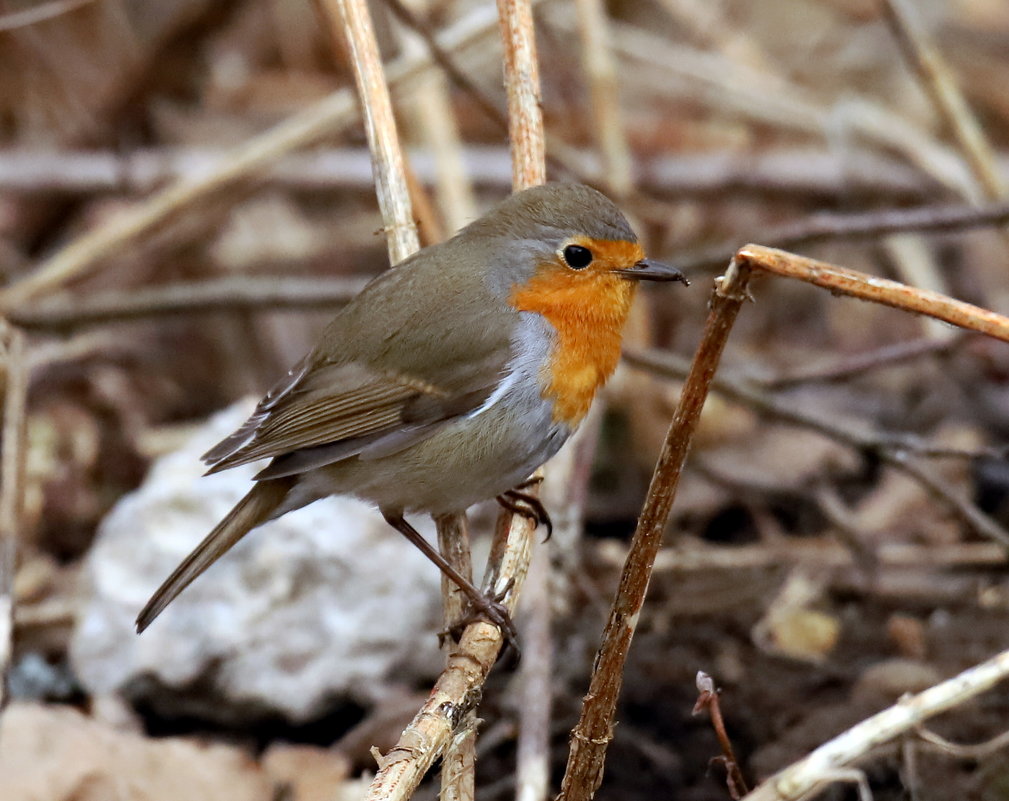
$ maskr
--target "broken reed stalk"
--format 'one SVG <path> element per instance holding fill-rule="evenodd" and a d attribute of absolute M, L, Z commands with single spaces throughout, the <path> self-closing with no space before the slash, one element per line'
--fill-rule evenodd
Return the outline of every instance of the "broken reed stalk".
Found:
<path fill-rule="evenodd" d="M 338 36 L 342 35 L 349 53 L 372 157 L 376 189 L 385 228 L 391 263 L 395 265 L 419 250 L 420 243 L 412 212 L 410 175 L 402 151 L 379 51 L 367 5 L 363 0 L 324 0 L 323 7 L 329 12 Z M 471 708 L 463 711 L 453 727 L 461 733 L 449 741 L 443 750 L 442 798 L 448 801 L 470 801 L 474 796 L 475 718 Z M 473 575 L 465 514 L 435 517 L 440 549 L 461 574 L 468 577 Z M 453 583 L 443 577 L 441 583 L 446 629 L 462 618 L 466 607 Z"/>
<path fill-rule="evenodd" d="M 606 751 L 613 734 L 613 720 L 625 662 L 645 598 L 652 569 L 689 447 L 714 375 L 735 319 L 747 295 L 749 268 L 733 261 L 723 278 L 716 282 L 704 331 L 658 460 L 621 575 L 617 592 L 595 661 L 589 689 L 584 699 L 581 716 L 571 735 L 571 749 L 558 801 L 586 801 L 592 797 L 602 781 Z"/>
<path fill-rule="evenodd" d="M 530 0 L 497 0 L 504 51 L 505 86 L 507 95 L 510 146 L 512 155 L 513 189 L 517 191 L 544 183 L 546 179 L 546 153 L 541 102 L 538 60 L 536 54 L 535 31 Z"/>
<path fill-rule="evenodd" d="M 419 241 L 413 217 L 404 161 L 387 83 L 368 7 L 364 0 L 323 0 L 322 5 L 330 19 L 334 35 L 345 43 L 356 86 L 372 161 L 376 191 L 386 234 L 391 265 L 399 263 L 419 249 Z"/>
<path fill-rule="evenodd" d="M 25 459 L 25 440 L 28 373 L 24 333 L 0 320 L 5 359 L 4 372 L 4 401 L 2 427 L 2 452 L 0 456 L 0 711 L 9 701 L 8 677 L 13 657 L 14 615 L 15 604 L 14 578 L 22 512 Z"/>
<path fill-rule="evenodd" d="M 485 679 L 495 662 L 503 642 L 502 632 L 495 626 L 479 621 L 467 626 L 457 646 L 449 653 L 447 666 L 436 683 L 427 701 L 404 731 L 397 744 L 379 762 L 380 768 L 368 791 L 367 801 L 396 801 L 410 797 L 427 771 L 459 735 L 480 697 Z M 531 6 L 528 0 L 501 0 L 499 10 L 505 47 L 505 81 L 508 88 L 513 175 L 516 190 L 544 182 L 545 174 L 542 116 L 538 103 L 538 71 L 535 60 Z M 528 568 L 535 522 L 503 512 L 498 521 L 482 587 L 489 594 L 502 595 L 509 613 L 513 613 Z"/>
<path fill-rule="evenodd" d="M 512 158 L 513 190 L 517 192 L 544 183 L 546 179 L 546 143 L 541 103 L 541 92 L 532 5 L 531 0 L 497 0 L 503 48 L 510 146 Z M 516 770 L 517 796 L 524 801 L 544 801 L 549 780 L 550 682 L 541 680 L 551 670 L 552 650 L 548 647 L 528 656 L 522 668 L 522 685 L 525 692 L 535 686 L 547 695 L 539 699 L 536 709 L 522 710 Z M 508 551 L 525 552 L 528 556 L 521 568 L 523 573 L 529 570 L 536 521 L 503 510 L 499 516 L 488 569 L 494 569 L 494 554 Z M 550 621 L 547 584 L 549 569 L 544 554 L 540 554 L 540 568 L 531 575 L 538 586 L 534 589 L 529 624 L 530 648 L 536 648 L 538 639 L 549 639 Z M 542 479 L 545 471 L 541 468 L 534 473 L 533 479 Z M 539 492 L 539 485 L 535 483 L 525 491 Z M 500 587 L 498 583 L 484 584 L 486 588 Z M 562 481 L 570 480 L 570 476 L 557 476 Z"/>
<path fill-rule="evenodd" d="M 889 708 L 865 720 L 819 747 L 807 756 L 769 778 L 745 797 L 742 801 L 796 801 L 828 783 L 838 780 L 838 773 L 870 751 L 914 730 L 929 718 L 954 708 L 994 686 L 1009 677 L 1009 650 L 1004 652 L 916 695 L 902 699 Z M 850 775 L 839 777 L 846 781 Z"/>
<path fill-rule="evenodd" d="M 468 710 L 460 721 L 457 732 L 442 758 L 440 801 L 472 801 L 475 795 L 476 721 L 475 708 Z M 439 549 L 447 561 L 466 578 L 472 580 L 472 561 L 467 520 L 465 514 L 447 514 L 433 518 L 437 528 Z M 443 613 L 446 629 L 464 618 L 468 605 L 466 597 L 455 583 L 442 574 L 441 581 Z"/>

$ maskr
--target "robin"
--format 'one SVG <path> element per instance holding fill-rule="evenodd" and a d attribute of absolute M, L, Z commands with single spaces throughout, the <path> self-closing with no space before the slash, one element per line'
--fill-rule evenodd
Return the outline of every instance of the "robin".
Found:
<path fill-rule="evenodd" d="M 404 518 L 406 512 L 461 513 L 474 503 L 496 497 L 511 508 L 525 500 L 535 516 L 546 518 L 542 507 L 519 489 L 534 470 L 556 453 L 586 415 L 596 392 L 618 365 L 623 327 L 639 280 L 687 282 L 678 269 L 647 259 L 625 217 L 607 197 L 584 185 L 556 183 L 520 191 L 446 241 L 426 248 L 376 278 L 329 323 L 316 347 L 264 396 L 246 423 L 203 456 L 209 474 L 260 459 L 272 460 L 255 477 L 255 485 L 162 584 L 137 617 L 137 630 L 142 632 L 179 593 L 254 527 L 331 494 L 350 494 L 376 504 L 387 522 L 423 551 L 469 598 L 474 608 L 509 634 L 512 628 L 505 609 L 458 573 Z"/>

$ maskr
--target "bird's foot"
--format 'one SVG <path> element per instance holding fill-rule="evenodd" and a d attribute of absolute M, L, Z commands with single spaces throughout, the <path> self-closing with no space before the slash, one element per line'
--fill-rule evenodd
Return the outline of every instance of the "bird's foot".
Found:
<path fill-rule="evenodd" d="M 512 660 L 516 665 L 522 654 L 518 642 L 517 630 L 509 612 L 503 601 L 514 585 L 514 579 L 510 579 L 502 591 L 490 595 L 481 593 L 477 598 L 470 598 L 469 609 L 461 618 L 439 633 L 439 644 L 443 645 L 448 638 L 458 642 L 467 626 L 473 622 L 486 621 L 497 627 L 502 634 L 504 645 L 498 657 L 500 660 L 506 652 L 513 653 Z"/>
<path fill-rule="evenodd" d="M 537 497 L 521 490 L 532 485 L 540 483 L 542 479 L 534 478 L 496 497 L 497 502 L 505 509 L 534 521 L 537 526 L 543 525 L 547 531 L 544 543 L 551 538 L 553 531 L 553 526 L 550 516 L 541 500 Z"/>

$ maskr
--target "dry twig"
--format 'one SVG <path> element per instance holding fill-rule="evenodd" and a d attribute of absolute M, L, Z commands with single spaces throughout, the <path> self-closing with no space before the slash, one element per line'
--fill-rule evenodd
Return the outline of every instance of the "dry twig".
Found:
<path fill-rule="evenodd" d="M 720 707 L 719 693 L 711 676 L 699 670 L 696 677 L 696 683 L 699 694 L 693 710 L 695 716 L 704 710 L 708 711 L 712 724 L 722 752 L 720 760 L 726 767 L 726 780 L 731 799 L 740 799 L 748 790 L 725 727 Z"/>
<path fill-rule="evenodd" d="M 1005 187 L 996 167 L 994 153 L 979 122 L 971 110 L 952 73 L 941 54 L 922 29 L 914 6 L 906 0 L 882 0 L 881 4 L 887 21 L 906 59 L 916 72 L 933 105 L 953 134 L 979 185 L 983 196 L 992 200 L 1005 196 Z"/>
<path fill-rule="evenodd" d="M 8 673 L 13 655 L 14 613 L 15 605 L 14 582 L 23 497 L 23 480 L 25 465 L 25 438 L 27 391 L 28 380 L 24 333 L 0 320 L 4 363 L 5 382 L 2 433 L 2 452 L 0 456 L 0 711 L 8 701 Z"/>
<path fill-rule="evenodd" d="M 704 331 L 655 469 L 621 576 L 618 589 L 595 661 L 592 676 L 579 721 L 571 735 L 571 749 L 559 799 L 563 801 L 583 801 L 592 798 L 602 779 L 606 750 L 612 735 L 613 718 L 622 680 L 623 667 L 637 624 L 649 582 L 652 565 L 658 551 L 689 445 L 734 320 L 746 297 L 749 270 L 733 262 L 724 278 L 717 283 Z"/>
<path fill-rule="evenodd" d="M 833 294 L 847 295 L 917 314 L 924 314 L 967 330 L 975 331 L 1009 342 L 1009 318 L 940 293 L 908 286 L 895 281 L 880 278 L 846 268 L 806 258 L 775 249 L 751 244 L 739 250 L 736 257 L 748 265 L 774 274 L 797 279 L 828 289 Z"/>
<path fill-rule="evenodd" d="M 532 4 L 527 0 L 498 0 L 501 33 L 504 44 L 505 74 L 505 86 L 508 100 L 509 138 L 512 156 L 513 188 L 517 191 L 544 183 L 546 178 L 545 142 L 543 128 L 538 61 L 536 55 Z"/>
<path fill-rule="evenodd" d="M 442 758 L 440 801 L 472 801 L 475 795 L 475 753 L 477 720 L 474 707 L 466 711 L 459 721 L 456 733 Z M 467 579 L 472 580 L 472 561 L 466 515 L 450 514 L 434 517 L 438 535 L 439 549 L 448 562 Z M 459 587 L 443 575 L 441 581 L 443 608 L 443 619 L 447 629 L 464 617 L 467 607 L 467 600 Z"/>
<path fill-rule="evenodd" d="M 852 214 L 818 213 L 789 224 L 761 232 L 761 240 L 783 249 L 819 242 L 879 237 L 888 234 L 907 232 L 941 232 L 985 227 L 1009 222 L 1009 203 L 999 202 L 980 206 L 964 205 L 925 206 L 909 209 L 888 209 Z M 679 260 L 680 268 L 688 270 L 717 267 L 730 259 L 738 246 L 738 239 Z"/>
<path fill-rule="evenodd" d="M 288 276 L 230 276 L 188 283 L 177 283 L 120 290 L 108 290 L 90 293 L 84 296 L 58 294 L 41 302 L 26 304 L 13 310 L 9 316 L 11 323 L 27 329 L 64 330 L 93 325 L 169 315 L 208 313 L 236 309 L 254 310 L 329 308 L 346 303 L 362 290 L 368 279 L 344 278 L 304 278 Z"/>
<path fill-rule="evenodd" d="M 622 124 L 618 98 L 618 87 L 606 9 L 602 0 L 576 0 L 581 44 L 581 63 L 589 85 L 592 116 L 591 129 L 603 161 L 603 175 L 607 190 L 619 198 L 624 198 L 631 192 L 633 185 L 633 164 Z"/>
<path fill-rule="evenodd" d="M 417 230 L 412 214 L 404 160 L 400 145 L 388 87 L 369 12 L 364 0 L 323 0 L 322 6 L 327 11 L 335 35 L 345 41 L 356 85 L 373 165 L 376 191 L 386 233 L 391 265 L 395 265 L 419 249 Z"/>
<path fill-rule="evenodd" d="M 540 97 L 540 79 L 531 2 L 527 0 L 497 0 L 504 49 L 505 85 L 507 96 L 510 145 L 513 163 L 513 189 L 518 191 L 543 183 L 546 179 L 546 146 Z M 550 670 L 552 651 L 548 648 L 532 656 L 531 663 L 523 667 L 523 683 L 527 692 L 539 687 L 547 692 L 537 710 L 525 709 L 520 727 L 519 759 L 516 779 L 519 796 L 526 801 L 541 801 L 545 796 L 549 774 L 549 749 L 550 681 L 542 672 Z M 534 521 L 503 511 L 499 517 L 493 551 L 507 549 L 530 553 L 536 525 Z M 530 623 L 532 637 L 539 639 L 549 638 L 549 606 L 546 602 L 548 570 L 542 569 L 532 575 L 539 585 L 534 590 L 533 619 Z M 534 479 L 544 477 L 540 468 L 534 475 Z M 530 489 L 539 491 L 535 484 Z"/>
<path fill-rule="evenodd" d="M 929 718 L 953 708 L 991 688 L 1009 676 L 1009 650 L 998 655 L 916 695 L 902 699 L 895 705 L 865 720 L 819 747 L 806 757 L 772 776 L 745 797 L 744 801 L 795 801 L 834 779 L 838 771 L 863 757 L 871 750 L 913 730 Z"/>
<path fill-rule="evenodd" d="M 447 666 L 433 689 L 428 701 L 403 733 L 398 743 L 380 762 L 380 769 L 369 790 L 368 801 L 408 798 L 435 759 L 443 753 L 478 702 L 483 683 L 495 661 L 502 644 L 502 632 L 495 626 L 481 621 L 468 625 L 456 649 L 449 654 Z M 542 119 L 537 102 L 538 80 L 532 88 L 528 84 L 536 75 L 531 6 L 518 0 L 502 0 L 500 8 L 501 24 L 505 37 L 506 83 L 509 88 L 510 107 L 511 143 L 514 163 L 513 172 L 516 190 L 542 182 L 544 175 Z M 528 568 L 534 523 L 521 516 L 503 513 L 498 521 L 483 586 L 486 593 L 502 596 L 509 612 L 513 611 Z"/>
<path fill-rule="evenodd" d="M 354 72 L 373 161 L 376 187 L 388 241 L 391 264 L 398 264 L 420 248 L 413 216 L 406 164 L 401 151 L 389 94 L 367 6 L 363 0 L 326 0 L 324 6 L 336 22 L 341 22 Z M 456 735 L 443 746 L 445 762 L 442 778 L 442 797 L 448 801 L 470 801 L 474 796 L 475 722 L 472 706 L 461 710 L 452 727 Z M 464 577 L 472 576 L 472 570 L 465 514 L 435 517 L 441 551 Z M 460 619 L 465 606 L 454 583 L 442 577 L 442 591 L 446 628 Z M 381 785 L 377 776 L 370 790 L 374 795 Z M 451 657 L 446 672 L 451 668 Z"/>
<path fill-rule="evenodd" d="M 873 454 L 888 465 L 909 475 L 924 486 L 938 500 L 946 506 L 976 533 L 991 540 L 1009 545 L 1009 533 L 968 498 L 962 496 L 909 458 L 906 448 L 894 446 L 893 441 L 873 434 L 855 430 L 830 419 L 795 408 L 793 404 L 777 400 L 772 396 L 749 387 L 742 382 L 720 375 L 712 383 L 712 390 L 735 402 L 742 403 L 759 413 L 782 423 L 812 430 L 865 453 Z M 625 352 L 625 357 L 630 363 L 681 379 L 688 374 L 684 360 L 671 354 L 652 351 L 646 352 Z"/>
<path fill-rule="evenodd" d="M 732 324 L 746 295 L 750 269 L 760 269 L 813 283 L 836 292 L 926 315 L 1009 340 L 1009 319 L 937 293 L 923 291 L 842 268 L 753 244 L 738 250 L 725 278 L 719 279 L 703 335 L 690 368 L 640 516 L 597 657 L 579 723 L 572 733 L 571 751 L 559 798 L 565 801 L 582 801 L 593 796 L 602 779 L 606 748 L 612 736 L 612 723 L 625 661 L 689 444 Z M 957 497 L 898 452 L 886 457 L 891 464 L 900 466 L 935 493 L 943 495 L 966 520 L 1000 542 L 1009 542 L 1009 536 L 970 502 Z"/>

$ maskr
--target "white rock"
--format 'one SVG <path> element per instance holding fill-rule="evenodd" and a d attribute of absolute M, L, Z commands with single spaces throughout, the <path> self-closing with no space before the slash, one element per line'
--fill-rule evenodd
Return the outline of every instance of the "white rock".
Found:
<path fill-rule="evenodd" d="M 133 631 L 136 614 L 165 577 L 248 490 L 258 466 L 248 465 L 203 478 L 199 456 L 243 421 L 251 408 L 245 403 L 218 414 L 184 449 L 156 461 L 142 487 L 118 503 L 101 525 L 86 565 L 89 597 L 70 646 L 72 663 L 85 688 L 95 694 L 122 691 L 134 698 L 164 696 L 165 690 L 204 693 L 203 701 L 229 720 L 274 709 L 298 722 L 322 713 L 333 696 L 369 703 L 383 696 L 391 684 L 411 683 L 436 673 L 440 660 L 434 633 L 439 627 L 438 570 L 366 505 L 350 498 L 327 498 L 256 529 L 199 578 L 140 637 Z M 434 526 L 418 517 L 422 532 L 431 537 Z"/>

